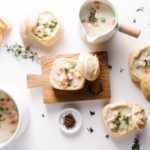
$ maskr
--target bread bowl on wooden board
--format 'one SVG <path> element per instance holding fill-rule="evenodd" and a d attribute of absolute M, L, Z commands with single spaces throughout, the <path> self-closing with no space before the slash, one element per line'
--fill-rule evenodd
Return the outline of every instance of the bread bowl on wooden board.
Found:
<path fill-rule="evenodd" d="M 27 82 L 28 88 L 30 88 L 38 86 L 42 86 L 43 88 L 44 103 L 52 103 L 68 101 L 72 101 L 91 100 L 104 99 L 108 99 L 111 97 L 110 88 L 109 77 L 108 58 L 107 53 L 106 51 L 102 51 L 100 52 L 92 52 L 92 54 L 96 54 L 98 57 L 98 58 L 100 65 L 101 70 L 100 75 L 98 79 L 92 82 L 88 81 L 86 81 L 83 89 L 76 91 L 64 91 L 55 89 L 51 87 L 49 79 L 51 68 L 54 61 L 58 58 L 65 58 L 78 59 L 79 53 L 73 54 L 56 55 L 50 56 L 45 56 L 41 57 L 41 66 L 42 74 L 40 75 L 27 74 Z"/>

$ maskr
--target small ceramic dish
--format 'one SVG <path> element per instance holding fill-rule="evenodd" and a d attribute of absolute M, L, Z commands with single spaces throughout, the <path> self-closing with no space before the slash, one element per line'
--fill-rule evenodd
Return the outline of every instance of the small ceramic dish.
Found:
<path fill-rule="evenodd" d="M 59 115 L 58 124 L 59 122 L 59 127 L 61 130 L 63 132 L 67 134 L 73 134 L 75 133 L 81 128 L 82 124 L 82 118 L 80 112 L 73 108 L 67 108 L 63 110 L 62 110 Z M 67 128 L 64 124 L 64 120 L 65 116 L 69 115 L 67 114 L 71 114 L 75 120 L 75 123 L 73 127 L 69 128 Z"/>

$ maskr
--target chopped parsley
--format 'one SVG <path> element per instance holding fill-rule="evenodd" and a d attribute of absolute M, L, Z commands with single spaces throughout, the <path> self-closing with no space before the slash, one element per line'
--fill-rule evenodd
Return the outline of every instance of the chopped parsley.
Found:
<path fill-rule="evenodd" d="M 123 120 L 126 124 L 127 125 L 129 125 L 129 117 L 125 116 L 124 115 Z"/>
<path fill-rule="evenodd" d="M 51 32 L 53 32 L 57 24 L 57 22 L 56 21 L 52 21 L 49 26 L 49 27 L 51 30 Z"/>
<path fill-rule="evenodd" d="M 105 18 L 101 18 L 101 23 L 105 23 L 106 21 L 106 19 Z"/>
<path fill-rule="evenodd" d="M 76 65 L 72 65 L 71 68 L 74 69 Z"/>
<path fill-rule="evenodd" d="M 65 67 L 64 70 L 66 72 L 67 72 L 71 69 L 66 67 Z"/>
<path fill-rule="evenodd" d="M 46 37 L 48 37 L 49 36 L 47 32 L 44 32 L 43 36 Z"/>
<path fill-rule="evenodd" d="M 4 109 L 1 105 L 0 107 L 0 111 L 4 111 Z"/>
<path fill-rule="evenodd" d="M 95 17 L 96 11 L 94 8 L 91 8 L 88 19 L 90 22 L 95 23 L 98 19 Z"/>
<path fill-rule="evenodd" d="M 69 87 L 71 87 L 71 83 L 70 82 L 66 85 Z"/>
<path fill-rule="evenodd" d="M 121 117 L 121 112 L 118 112 L 117 116 L 116 117 L 113 122 L 114 126 L 114 129 L 118 129 L 121 123 L 120 121 Z"/>

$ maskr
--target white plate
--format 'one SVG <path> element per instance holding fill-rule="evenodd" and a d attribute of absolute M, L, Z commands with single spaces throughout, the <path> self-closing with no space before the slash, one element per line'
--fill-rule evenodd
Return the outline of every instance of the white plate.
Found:
<path fill-rule="evenodd" d="M 67 108 L 63 110 L 62 110 L 59 115 L 59 121 L 58 119 L 59 123 L 59 126 L 62 132 L 63 131 L 64 133 L 71 134 L 75 133 L 81 128 L 82 122 L 82 118 L 80 112 L 73 108 Z M 67 129 L 63 124 L 63 119 L 65 115 L 69 114 L 70 112 L 74 117 L 76 121 L 75 126 L 72 128 Z"/>

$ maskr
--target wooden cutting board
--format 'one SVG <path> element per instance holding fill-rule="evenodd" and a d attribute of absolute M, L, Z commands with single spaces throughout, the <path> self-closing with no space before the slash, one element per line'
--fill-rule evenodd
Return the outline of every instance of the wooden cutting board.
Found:
<path fill-rule="evenodd" d="M 58 58 L 70 58 L 77 59 L 79 55 L 80 54 L 67 54 L 61 55 L 45 56 L 41 57 L 41 66 L 42 74 L 40 75 L 32 74 L 28 74 L 27 77 L 27 82 L 28 88 L 36 87 L 38 86 L 42 86 L 43 88 L 44 103 L 52 103 L 59 102 L 74 101 L 89 100 L 104 99 L 108 99 L 111 97 L 110 90 L 109 76 L 108 61 L 107 53 L 106 51 L 103 51 L 99 52 L 93 52 L 93 53 L 97 54 L 100 63 L 101 73 L 100 71 L 100 76 L 97 80 L 92 82 L 86 81 L 86 82 L 83 89 L 76 91 L 65 91 L 53 89 L 50 85 L 49 81 L 49 77 L 53 61 Z"/>

